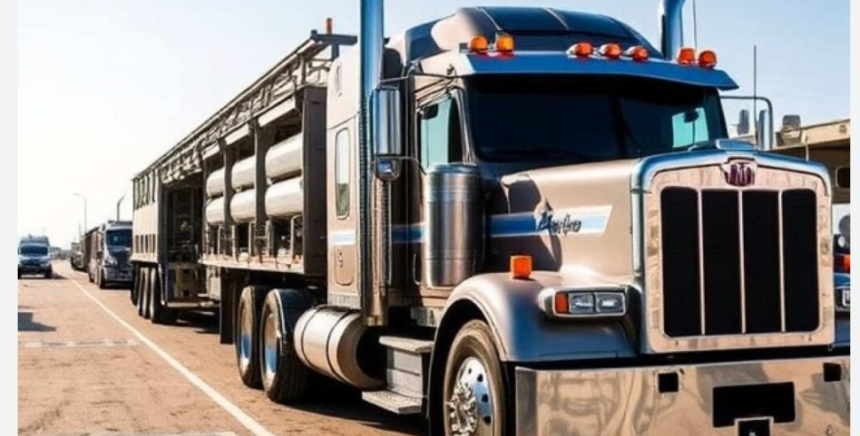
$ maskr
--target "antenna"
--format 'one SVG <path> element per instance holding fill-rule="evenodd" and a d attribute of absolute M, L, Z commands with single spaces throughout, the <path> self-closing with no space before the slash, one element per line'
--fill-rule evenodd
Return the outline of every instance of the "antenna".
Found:
<path fill-rule="evenodd" d="M 698 32 L 697 9 L 697 1 L 693 0 L 692 4 L 693 10 L 692 8 L 693 14 L 693 27 L 694 47 L 698 53 L 699 48 L 698 39 Z"/>

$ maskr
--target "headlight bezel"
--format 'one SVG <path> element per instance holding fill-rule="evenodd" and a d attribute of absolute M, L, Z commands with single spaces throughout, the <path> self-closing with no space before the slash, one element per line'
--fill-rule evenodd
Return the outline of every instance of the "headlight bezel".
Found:
<path fill-rule="evenodd" d="M 549 319 L 564 320 L 592 320 L 620 318 L 626 316 L 628 312 L 629 301 L 628 294 L 629 288 L 625 286 L 609 285 L 605 286 L 571 287 L 552 287 L 542 290 L 539 295 L 539 306 Z M 616 309 L 610 306 L 616 304 Z M 562 309 L 566 306 L 566 310 Z"/>

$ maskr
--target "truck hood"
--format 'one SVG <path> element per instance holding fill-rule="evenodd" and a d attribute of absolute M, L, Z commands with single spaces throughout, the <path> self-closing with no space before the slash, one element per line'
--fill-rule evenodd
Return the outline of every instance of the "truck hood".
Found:
<path fill-rule="evenodd" d="M 633 283 L 633 250 L 631 212 L 631 176 L 639 159 L 556 167 L 526 171 L 502 177 L 491 202 L 490 235 L 488 262 L 491 269 L 506 270 L 510 255 L 525 254 L 532 256 L 535 270 L 557 271 L 569 281 L 602 283 L 613 282 L 621 284 Z"/>

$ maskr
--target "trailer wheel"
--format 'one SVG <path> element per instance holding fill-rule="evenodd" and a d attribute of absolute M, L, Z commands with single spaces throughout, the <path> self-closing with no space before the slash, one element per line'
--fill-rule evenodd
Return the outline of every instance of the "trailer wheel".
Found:
<path fill-rule="evenodd" d="M 104 270 L 100 267 L 97 274 L 97 284 L 99 288 L 103 290 L 107 288 L 107 283 L 105 279 Z"/>
<path fill-rule="evenodd" d="M 297 320 L 304 312 L 313 306 L 313 300 L 306 292 L 286 289 L 277 289 L 269 292 L 265 300 L 261 317 L 260 338 L 260 367 L 263 389 L 269 399 L 277 403 L 286 404 L 304 399 L 307 395 L 315 375 L 297 356 L 293 335 Z"/>
<path fill-rule="evenodd" d="M 140 287 L 141 276 L 139 268 L 135 267 L 134 269 L 132 287 L 129 293 L 130 300 L 132 304 L 136 306 L 138 298 Z"/>
<path fill-rule="evenodd" d="M 139 272 L 140 274 L 139 285 L 137 299 L 137 310 L 140 317 L 144 317 L 144 309 L 145 297 L 148 279 L 147 273 L 148 269 L 142 267 Z"/>
<path fill-rule="evenodd" d="M 151 317 L 150 306 L 150 302 L 152 298 L 152 287 L 153 287 L 151 271 L 148 271 L 143 291 L 142 312 L 142 316 L 144 319 L 148 319 Z"/>
<path fill-rule="evenodd" d="M 443 397 L 443 419 L 445 435 L 457 436 L 462 435 L 501 436 L 505 434 L 506 401 L 506 390 L 502 368 L 491 330 L 485 322 L 476 320 L 470 322 L 463 326 L 453 341 L 445 369 Z"/>
<path fill-rule="evenodd" d="M 260 318 L 262 310 L 263 301 L 266 294 L 266 289 L 258 286 L 249 286 L 243 289 L 236 314 L 235 345 L 237 365 L 241 379 L 246 386 L 259 389 L 262 385 L 260 373 L 259 356 Z"/>
<path fill-rule="evenodd" d="M 152 292 L 150 298 L 150 311 L 152 323 L 157 324 L 172 325 L 176 320 L 176 312 L 164 306 L 162 302 L 162 290 L 161 281 L 156 268 L 151 273 Z"/>

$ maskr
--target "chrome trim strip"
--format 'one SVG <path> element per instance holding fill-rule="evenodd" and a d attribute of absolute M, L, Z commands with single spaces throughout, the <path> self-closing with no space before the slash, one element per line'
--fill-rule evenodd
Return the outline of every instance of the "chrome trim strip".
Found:
<path fill-rule="evenodd" d="M 700 286 L 699 290 L 700 296 L 700 334 L 703 335 L 707 334 L 706 325 L 706 309 L 705 302 L 706 298 L 705 285 L 704 240 L 703 236 L 704 232 L 703 225 L 703 197 L 701 189 L 696 189 L 698 210 L 698 237 L 699 259 L 699 278 Z M 663 327 L 665 330 L 665 325 Z"/>
<path fill-rule="evenodd" d="M 739 268 L 740 274 L 740 284 L 741 324 L 742 322 L 741 331 L 742 335 L 747 333 L 747 323 L 746 302 L 745 298 L 746 294 L 745 273 L 745 255 L 744 244 L 745 240 L 744 217 L 744 210 L 743 203 L 744 191 L 738 191 L 738 200 L 739 240 L 739 260 L 740 264 Z"/>
<path fill-rule="evenodd" d="M 784 238 L 783 225 L 783 198 L 784 192 L 779 192 L 777 196 L 778 200 L 778 227 L 779 249 L 779 266 L 780 298 L 781 330 L 784 334 L 786 331 L 785 297 L 785 276 L 783 242 Z"/>

